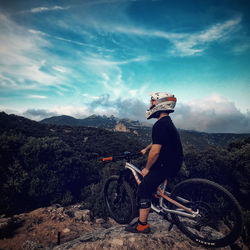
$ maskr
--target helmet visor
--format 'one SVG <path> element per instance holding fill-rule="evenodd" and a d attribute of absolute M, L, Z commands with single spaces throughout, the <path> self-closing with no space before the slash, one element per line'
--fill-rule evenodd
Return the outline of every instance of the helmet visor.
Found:
<path fill-rule="evenodd" d="M 151 97 L 149 110 L 153 108 L 154 108 L 157 103 L 156 104 L 156 100 L 155 100 L 152 98 Z"/>

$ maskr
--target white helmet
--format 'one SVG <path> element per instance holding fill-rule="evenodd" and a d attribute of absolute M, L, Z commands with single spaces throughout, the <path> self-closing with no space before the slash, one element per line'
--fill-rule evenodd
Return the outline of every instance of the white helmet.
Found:
<path fill-rule="evenodd" d="M 156 118 L 158 117 L 158 114 L 156 114 L 160 111 L 164 111 L 168 113 L 170 113 L 174 112 L 174 108 L 177 100 L 174 96 L 175 95 L 165 92 L 153 92 L 155 93 L 150 93 L 151 99 L 151 104 L 150 108 L 146 111 L 146 117 L 147 119 Z"/>

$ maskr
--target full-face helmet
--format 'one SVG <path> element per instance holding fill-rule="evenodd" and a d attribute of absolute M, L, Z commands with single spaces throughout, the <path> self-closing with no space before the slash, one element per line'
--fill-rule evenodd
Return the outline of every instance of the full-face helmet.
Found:
<path fill-rule="evenodd" d="M 160 112 L 163 112 L 170 113 L 174 112 L 174 108 L 177 100 L 174 95 L 166 92 L 153 92 L 155 93 L 150 93 L 151 99 L 151 105 L 149 108 L 146 112 L 146 118 L 149 119 L 153 118 L 157 118 Z"/>

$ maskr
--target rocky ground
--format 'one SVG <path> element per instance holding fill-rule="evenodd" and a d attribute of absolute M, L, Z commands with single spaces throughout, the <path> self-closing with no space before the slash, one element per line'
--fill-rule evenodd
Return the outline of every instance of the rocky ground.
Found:
<path fill-rule="evenodd" d="M 105 221 L 99 218 L 92 218 L 90 210 L 84 210 L 80 204 L 72 206 L 64 207 L 56 205 L 50 207 L 37 209 L 29 213 L 24 213 L 10 218 L 0 217 L 0 249 L 11 249 L 15 250 L 22 249 L 28 250 L 43 249 L 49 249 L 58 250 L 62 249 L 81 250 L 89 249 L 93 250 L 103 249 L 120 250 L 147 249 L 151 250 L 170 249 L 206 249 L 191 241 L 174 226 L 171 231 L 168 231 L 170 222 L 163 219 L 155 213 L 150 213 L 149 220 L 152 232 L 148 235 L 137 235 L 124 231 L 125 226 L 119 225 L 111 219 Z M 240 238 L 233 246 L 229 246 L 221 249 L 226 250 L 249 249 L 243 243 Z"/>
<path fill-rule="evenodd" d="M 12 218 L 6 218 L 4 217 L 0 218 L 0 249 L 11 249 L 15 250 L 22 249 L 32 249 L 32 245 L 36 245 L 42 248 L 47 248 L 51 249 L 59 243 L 62 244 L 78 237 L 83 234 L 104 228 L 111 227 L 115 223 L 110 220 L 106 222 L 102 219 L 95 219 L 91 217 L 91 212 L 88 210 L 83 210 L 81 205 L 77 205 L 66 207 L 62 207 L 58 205 L 44 208 L 40 208 L 29 213 L 25 213 L 13 216 Z"/>

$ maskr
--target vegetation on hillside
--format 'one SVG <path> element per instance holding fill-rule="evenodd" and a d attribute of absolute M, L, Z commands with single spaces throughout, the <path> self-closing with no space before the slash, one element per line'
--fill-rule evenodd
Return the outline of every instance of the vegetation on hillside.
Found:
<path fill-rule="evenodd" d="M 0 205 L 0 214 L 12 214 L 55 203 L 66 205 L 83 200 L 86 208 L 90 208 L 96 216 L 107 216 L 102 193 L 103 184 L 110 175 L 118 173 L 122 162 L 117 162 L 104 165 L 101 161 L 102 156 L 118 155 L 125 151 L 137 152 L 147 144 L 125 133 L 111 132 L 104 129 L 87 127 L 75 127 L 50 125 L 37 123 L 21 117 L 11 116 L 1 113 L 0 120 L 0 192 L 1 196 Z M 250 232 L 250 208 L 249 204 L 250 196 L 250 137 L 230 143 L 227 147 L 212 146 L 206 150 L 200 151 L 192 147 L 185 147 L 185 160 L 182 169 L 176 178 L 169 182 L 170 188 L 176 183 L 187 178 L 200 177 L 212 180 L 224 186 L 235 195 L 243 208 L 246 226 Z M 142 156 L 134 160 L 135 165 L 142 168 L 145 164 L 146 158 Z"/>

